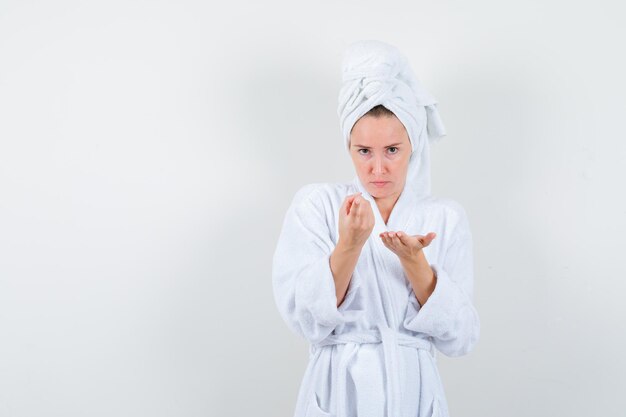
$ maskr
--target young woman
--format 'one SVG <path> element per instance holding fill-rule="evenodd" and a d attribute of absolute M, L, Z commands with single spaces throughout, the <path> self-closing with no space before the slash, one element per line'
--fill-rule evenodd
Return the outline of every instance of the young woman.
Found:
<path fill-rule="evenodd" d="M 317 183 L 307 185 L 298 190 L 287 212 L 273 259 L 273 288 L 278 310 L 290 329 L 310 342 L 310 359 L 301 384 L 294 417 L 449 417 L 448 405 L 436 363 L 436 349 L 450 357 L 466 354 L 472 350 L 480 335 L 479 316 L 473 304 L 473 261 L 471 232 L 465 210 L 454 200 L 430 195 L 430 142 L 446 135 L 434 99 L 415 78 L 406 59 L 395 47 L 379 41 L 360 41 L 352 44 L 345 52 L 338 112 L 344 139 L 357 175 L 351 183 Z"/>

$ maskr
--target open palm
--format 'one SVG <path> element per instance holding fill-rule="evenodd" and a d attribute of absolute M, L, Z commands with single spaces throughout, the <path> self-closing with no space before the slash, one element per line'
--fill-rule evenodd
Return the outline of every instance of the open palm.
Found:
<path fill-rule="evenodd" d="M 409 235 L 401 231 L 397 232 L 389 231 L 378 234 L 379 235 L 385 246 L 397 255 L 400 259 L 413 259 L 419 251 L 428 246 L 436 236 L 436 233 L 431 232 L 426 235 Z"/>

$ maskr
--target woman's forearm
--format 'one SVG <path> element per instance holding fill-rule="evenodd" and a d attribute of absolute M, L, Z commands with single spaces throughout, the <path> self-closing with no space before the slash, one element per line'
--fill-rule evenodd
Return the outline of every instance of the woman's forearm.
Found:
<path fill-rule="evenodd" d="M 350 247 L 345 245 L 344 246 L 340 240 L 330 256 L 330 266 L 333 276 L 335 284 L 337 303 L 339 307 L 344 300 L 348 288 L 362 248 L 358 247 Z"/>
<path fill-rule="evenodd" d="M 433 292 L 436 285 L 436 277 L 422 250 L 420 250 L 415 258 L 411 259 L 400 259 L 405 273 L 412 287 L 421 308 Z"/>

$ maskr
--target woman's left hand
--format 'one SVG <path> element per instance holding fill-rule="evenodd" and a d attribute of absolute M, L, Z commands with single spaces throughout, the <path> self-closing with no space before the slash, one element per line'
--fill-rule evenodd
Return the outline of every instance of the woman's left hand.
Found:
<path fill-rule="evenodd" d="M 379 234 L 385 246 L 397 255 L 401 260 L 404 259 L 410 260 L 415 258 L 420 250 L 429 245 L 436 236 L 436 233 L 431 232 L 426 235 L 414 235 L 412 236 L 400 231 L 396 232 L 390 231 Z"/>

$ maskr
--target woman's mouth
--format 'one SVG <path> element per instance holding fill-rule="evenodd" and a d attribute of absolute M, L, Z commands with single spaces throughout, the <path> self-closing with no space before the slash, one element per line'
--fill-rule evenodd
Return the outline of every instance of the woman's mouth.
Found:
<path fill-rule="evenodd" d="M 376 181 L 371 183 L 377 187 L 382 187 L 386 186 L 389 182 L 390 181 Z"/>

